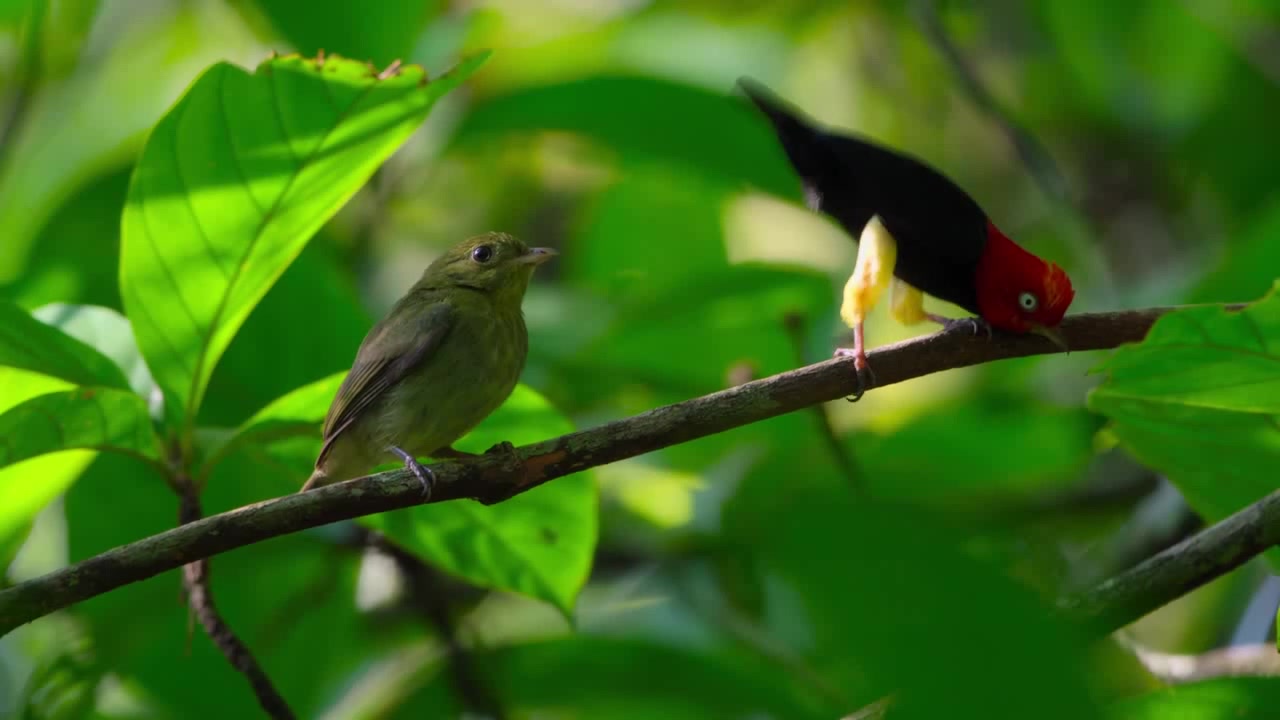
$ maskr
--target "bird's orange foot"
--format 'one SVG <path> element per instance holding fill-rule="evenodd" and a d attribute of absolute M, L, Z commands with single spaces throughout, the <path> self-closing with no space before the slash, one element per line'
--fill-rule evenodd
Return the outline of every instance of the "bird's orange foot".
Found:
<path fill-rule="evenodd" d="M 976 337 L 980 334 L 985 334 L 988 341 L 992 338 L 992 326 L 984 319 L 980 317 L 950 318 L 930 313 L 926 315 L 928 319 L 943 326 L 943 332 L 949 331 L 957 327 L 962 327 L 970 329 L 972 335 Z"/>
<path fill-rule="evenodd" d="M 834 352 L 835 357 L 854 357 L 855 374 L 858 384 L 857 388 L 854 394 L 845 399 L 850 402 L 856 402 L 861 399 L 865 392 L 876 384 L 875 374 L 869 366 L 867 357 L 864 349 L 856 346 L 852 348 L 837 348 Z"/>
<path fill-rule="evenodd" d="M 429 499 L 436 481 L 434 473 L 431 469 L 419 463 L 413 455 L 398 447 L 392 446 L 387 449 L 399 458 L 404 461 L 406 468 L 421 482 L 424 501 Z"/>

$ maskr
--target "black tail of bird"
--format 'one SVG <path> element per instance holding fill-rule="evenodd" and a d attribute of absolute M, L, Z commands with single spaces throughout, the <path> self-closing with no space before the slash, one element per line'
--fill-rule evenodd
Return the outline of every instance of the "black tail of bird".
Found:
<path fill-rule="evenodd" d="M 745 76 L 738 79 L 738 85 L 746 96 L 769 120 L 792 166 L 808 188 L 816 188 L 821 182 L 830 161 L 830 148 L 825 147 L 827 135 L 796 107 L 782 99 L 760 82 Z"/>

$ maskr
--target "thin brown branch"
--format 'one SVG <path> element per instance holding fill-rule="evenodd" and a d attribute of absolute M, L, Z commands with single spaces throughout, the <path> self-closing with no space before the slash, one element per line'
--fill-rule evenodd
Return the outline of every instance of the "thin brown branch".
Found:
<path fill-rule="evenodd" d="M 477 459 L 442 462 L 432 466 L 438 482 L 431 503 L 472 497 L 486 504 L 497 503 L 559 477 L 703 437 L 843 397 L 857 389 L 850 360 L 833 359 L 520 448 L 514 453 L 493 453 Z M 20 625 L 57 610 L 200 559 L 277 536 L 371 514 L 423 504 L 420 482 L 404 470 L 395 470 L 261 502 L 200 520 L 108 551 L 78 563 L 0 591 L 0 637 Z M 1061 352 L 1052 342 L 1038 335 L 1015 336 L 998 333 L 990 340 L 960 327 L 879 348 L 868 355 L 880 387 L 935 373 L 1004 359 Z M 1119 312 L 1080 314 L 1066 318 L 1059 329 L 1074 352 L 1113 348 L 1142 339 L 1158 317 L 1175 308 L 1154 308 Z M 1128 595 L 1116 595 L 1111 602 L 1132 607 L 1135 594 L 1146 599 L 1142 604 L 1156 607 L 1177 595 L 1154 595 L 1141 587 L 1125 585 Z M 1153 584 L 1180 593 L 1188 589 L 1184 582 L 1173 587 Z M 1200 573 L 1201 582 L 1210 579 L 1205 571 Z"/>
<path fill-rule="evenodd" d="M 265 713 L 270 717 L 279 720 L 291 720 L 296 717 L 247 647 L 221 616 L 214 602 L 209 579 L 210 564 L 207 558 L 201 558 L 182 566 L 182 582 L 190 607 L 210 638 L 234 668 L 245 676 Z M 190 480 L 180 483 L 181 488 L 179 516 L 180 527 L 201 521 L 202 513 L 198 492 Z"/>

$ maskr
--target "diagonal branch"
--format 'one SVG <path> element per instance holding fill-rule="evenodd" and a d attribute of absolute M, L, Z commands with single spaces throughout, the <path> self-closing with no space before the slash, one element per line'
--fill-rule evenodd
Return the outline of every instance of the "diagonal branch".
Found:
<path fill-rule="evenodd" d="M 209 580 L 210 564 L 207 558 L 200 558 L 182 567 L 182 581 L 190 607 L 211 639 L 230 664 L 246 678 L 265 713 L 275 720 L 292 720 L 296 717 L 248 648 L 222 617 L 214 602 Z M 199 521 L 202 516 L 199 497 L 190 480 L 183 477 L 181 484 L 179 522 L 183 525 Z"/>
<path fill-rule="evenodd" d="M 432 465 L 439 484 L 430 502 L 474 498 L 488 504 L 499 502 L 562 476 L 689 441 L 843 397 L 857 388 L 851 362 L 845 359 L 832 359 L 595 427 L 519 448 L 514 455 L 501 452 L 463 461 L 444 462 Z M 0 592 L 0 637 L 17 626 L 68 606 L 197 560 L 273 537 L 353 518 L 422 504 L 420 484 L 411 474 L 398 469 L 250 505 L 200 520 L 114 549 Z M 958 328 L 878 348 L 868 355 L 880 387 L 938 372 L 1011 358 L 1060 352 L 1053 343 L 1037 335 L 1015 336 L 997 333 L 990 341 Z M 1141 340 L 1158 317 L 1176 308 L 1154 308 L 1117 312 L 1080 314 L 1066 318 L 1059 329 L 1073 351 L 1101 350 Z M 1153 609 L 1177 596 L 1154 597 L 1138 586 L 1127 589 L 1148 599 L 1142 606 Z M 1117 606 L 1133 598 L 1113 598 Z M 1185 593 L 1185 584 L 1172 589 Z"/>

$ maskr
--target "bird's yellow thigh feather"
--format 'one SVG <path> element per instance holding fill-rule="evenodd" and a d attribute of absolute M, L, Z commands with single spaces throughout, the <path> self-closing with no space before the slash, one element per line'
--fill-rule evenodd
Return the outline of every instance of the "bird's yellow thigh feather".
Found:
<path fill-rule="evenodd" d="M 840 316 L 849 327 L 853 327 L 864 320 L 866 314 L 872 310 L 885 290 L 891 283 L 896 260 L 896 242 L 877 216 L 873 216 L 861 233 L 854 271 L 845 285 Z"/>
<path fill-rule="evenodd" d="M 892 286 L 891 295 L 890 314 L 895 320 L 905 325 L 911 325 L 919 323 L 926 319 L 923 303 L 923 293 L 918 289 L 895 277 Z"/>

